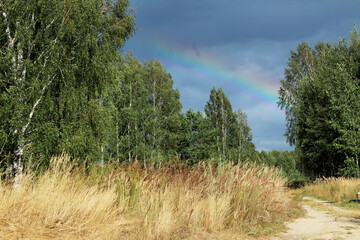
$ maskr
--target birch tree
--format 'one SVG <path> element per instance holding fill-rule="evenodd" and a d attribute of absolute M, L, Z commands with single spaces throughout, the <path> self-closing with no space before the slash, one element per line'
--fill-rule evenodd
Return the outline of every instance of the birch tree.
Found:
<path fill-rule="evenodd" d="M 88 149 L 74 146 L 78 142 L 91 139 L 97 150 L 100 146 L 101 139 L 105 134 L 97 133 L 102 121 L 97 115 L 103 111 L 98 99 L 106 85 L 114 76 L 113 62 L 119 57 L 119 50 L 134 31 L 134 21 L 132 13 L 128 9 L 128 1 L 92 0 L 85 1 L 75 0 L 58 0 L 46 1 L 32 0 L 26 1 L 0 0 L 1 17 L 0 50 L 0 91 L 1 113 L 5 114 L 1 121 L 1 138 L 4 142 L 0 144 L 0 156 L 3 160 L 8 155 L 16 173 L 21 173 L 23 167 L 25 155 L 35 153 L 37 158 L 60 153 L 64 148 L 83 156 L 89 154 Z M 48 139 L 51 143 L 45 142 L 41 139 Z M 100 151 L 94 151 L 98 156 Z"/>
<path fill-rule="evenodd" d="M 129 52 L 119 65 L 119 77 L 113 88 L 109 89 L 110 101 L 115 109 L 112 113 L 114 121 L 112 129 L 116 131 L 112 136 L 111 142 L 109 146 L 109 151 L 115 155 L 118 162 L 126 161 L 130 162 L 138 160 L 143 160 L 144 168 L 149 163 L 157 163 L 160 167 L 160 162 L 168 157 L 173 157 L 178 149 L 179 141 L 179 133 L 181 125 L 181 107 L 179 90 L 173 89 L 173 82 L 170 74 L 166 72 L 160 62 L 152 60 L 143 64 Z"/>
<path fill-rule="evenodd" d="M 233 146 L 236 151 L 235 150 L 237 156 L 236 157 L 237 161 L 244 161 L 251 157 L 255 150 L 255 146 L 252 142 L 252 138 L 251 129 L 247 121 L 247 117 L 246 113 L 245 113 L 239 109 L 239 110 L 235 111 L 234 114 L 234 120 L 235 122 L 231 131 L 233 142 L 234 140 Z"/>
<path fill-rule="evenodd" d="M 212 123 L 213 128 L 217 129 L 217 133 L 216 135 L 217 141 L 216 146 L 218 153 L 220 157 L 224 158 L 228 156 L 229 142 L 229 137 L 231 126 L 234 120 L 233 115 L 231 103 L 221 88 L 217 89 L 213 88 L 210 93 L 209 100 L 205 106 L 205 110 L 206 116 L 210 118 Z"/>
<path fill-rule="evenodd" d="M 288 130 L 286 134 L 289 142 L 295 144 L 300 156 L 301 162 L 307 174 L 313 177 L 342 175 L 351 176 L 358 176 L 359 171 L 360 137 L 359 122 L 360 124 L 359 105 L 360 98 L 359 91 L 360 40 L 356 28 L 351 34 L 351 40 L 341 39 L 335 44 L 321 42 L 317 43 L 313 49 L 304 43 L 299 45 L 297 54 L 292 51 L 289 64 L 289 68 L 285 70 L 285 78 L 282 82 L 282 86 L 279 92 L 279 106 L 286 111 Z"/>

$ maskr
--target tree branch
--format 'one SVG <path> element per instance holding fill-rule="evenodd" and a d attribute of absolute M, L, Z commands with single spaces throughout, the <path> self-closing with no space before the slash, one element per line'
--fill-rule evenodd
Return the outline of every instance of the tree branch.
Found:
<path fill-rule="evenodd" d="M 49 75 L 48 81 L 43 87 L 41 93 L 41 94 L 33 106 L 28 118 L 27 122 L 23 127 L 21 133 L 24 135 L 28 127 L 31 122 L 32 118 L 36 108 L 40 102 L 48 86 L 51 84 L 53 80 L 56 76 L 56 74 L 55 73 L 52 77 L 50 76 Z"/>
<path fill-rule="evenodd" d="M 6 29 L 5 30 L 8 40 L 9 44 L 8 42 L 8 49 L 12 49 L 14 45 L 15 38 L 12 38 L 11 35 L 10 29 L 7 17 L 7 13 L 4 6 L 3 2 L 1 2 L 0 5 L 2 9 L 2 16 L 4 17 L 4 21 L 6 25 Z"/>

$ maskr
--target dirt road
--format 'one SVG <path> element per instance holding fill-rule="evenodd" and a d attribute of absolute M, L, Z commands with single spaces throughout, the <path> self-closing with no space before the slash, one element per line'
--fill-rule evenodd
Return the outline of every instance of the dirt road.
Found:
<path fill-rule="evenodd" d="M 271 240 L 343 240 L 347 239 L 352 240 L 360 240 L 360 220 L 356 219 L 349 218 L 343 217 L 338 217 L 333 214 L 329 211 L 320 211 L 315 208 L 308 205 L 304 205 L 304 207 L 307 212 L 306 216 L 298 219 L 292 222 L 287 225 L 288 229 L 287 232 L 280 234 Z M 329 207 L 328 203 L 308 198 L 304 200 L 316 201 L 316 204 L 322 204 L 327 207 Z"/>

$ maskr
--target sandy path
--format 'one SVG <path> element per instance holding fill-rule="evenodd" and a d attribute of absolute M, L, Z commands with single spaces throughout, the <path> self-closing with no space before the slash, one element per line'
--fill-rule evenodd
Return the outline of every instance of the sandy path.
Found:
<path fill-rule="evenodd" d="M 287 232 L 283 233 L 276 237 L 271 240 L 297 240 L 301 239 L 312 240 L 341 240 L 345 239 L 356 240 L 360 240 L 360 220 L 347 218 L 343 217 L 337 217 L 333 215 L 329 212 L 324 211 L 320 211 L 312 207 L 307 205 L 302 205 L 307 212 L 306 216 L 298 219 L 292 222 L 287 225 L 288 229 Z M 317 201 L 318 203 L 322 203 L 321 201 Z"/>

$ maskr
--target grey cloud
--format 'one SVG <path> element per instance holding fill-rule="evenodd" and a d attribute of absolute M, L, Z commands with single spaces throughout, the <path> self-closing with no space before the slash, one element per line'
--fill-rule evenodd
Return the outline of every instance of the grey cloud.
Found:
<path fill-rule="evenodd" d="M 261 72 L 276 87 L 281 78 L 288 59 L 290 49 L 296 49 L 297 45 L 304 40 L 313 46 L 317 41 L 328 41 L 333 42 L 342 37 L 348 37 L 355 23 L 360 24 L 360 0 L 221 0 L 130 0 L 137 13 L 135 14 L 138 31 L 134 37 L 138 42 L 150 40 L 160 43 L 164 40 L 174 43 L 188 53 L 192 52 L 195 57 L 200 58 L 209 54 L 218 58 L 217 60 L 225 66 L 226 71 L 233 72 L 244 69 L 250 72 Z M 273 149 L 284 150 L 291 149 L 283 136 L 285 129 L 285 119 L 274 119 L 255 102 L 246 100 L 242 94 L 226 88 L 226 83 L 223 88 L 229 97 L 234 109 L 242 108 L 244 112 L 248 114 L 248 120 L 254 136 L 254 142 L 258 150 L 267 149 Z M 166 57 L 160 55 L 147 49 L 136 48 L 136 44 L 132 45 L 132 39 L 127 44 L 127 48 L 134 50 L 134 54 L 141 60 L 146 60 L 153 58 L 161 60 L 168 71 L 172 73 L 174 80 L 174 85 L 179 88 L 184 112 L 189 108 L 196 110 L 203 110 L 209 95 L 212 84 L 198 86 L 193 76 L 183 75 L 166 62 Z M 258 79 L 263 83 L 264 79 Z"/>
<path fill-rule="evenodd" d="M 233 0 L 229 1 L 181 0 L 183 1 L 159 0 L 150 1 L 146 0 L 139 0 L 134 2 L 138 12 L 137 22 L 141 28 L 138 34 L 150 35 L 157 36 L 161 38 L 184 38 L 191 42 L 204 45 L 215 45 L 224 42 L 236 41 L 241 42 L 251 41 L 254 39 L 264 39 L 284 41 L 288 41 L 296 39 L 305 39 L 312 35 L 316 34 L 320 29 L 330 26 L 336 26 L 342 23 L 345 17 L 347 22 L 356 22 L 359 18 L 358 10 L 360 7 L 360 1 L 338 1 L 334 0 L 302 1 L 280 0 L 271 1 L 267 0 L 256 1 L 252 0 L 243 1 Z"/>

